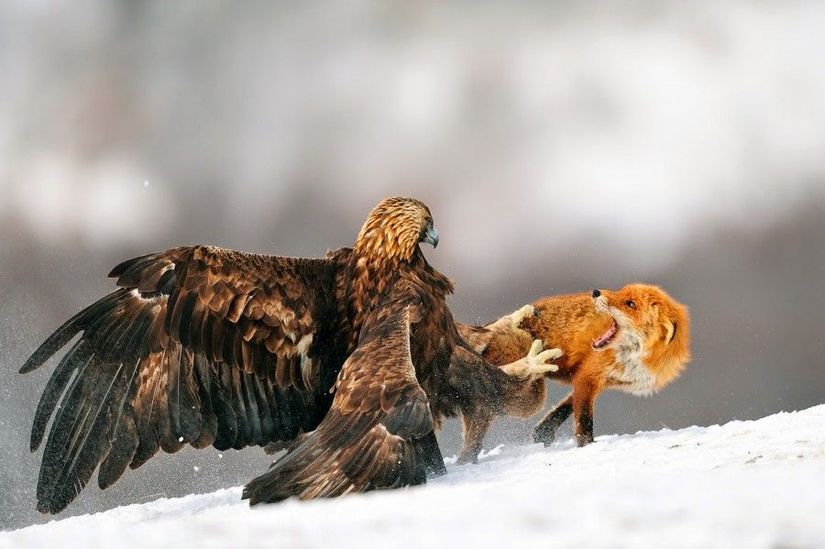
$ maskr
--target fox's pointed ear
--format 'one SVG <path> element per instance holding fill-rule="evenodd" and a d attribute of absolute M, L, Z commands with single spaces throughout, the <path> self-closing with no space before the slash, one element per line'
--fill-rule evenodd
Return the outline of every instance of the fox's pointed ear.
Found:
<path fill-rule="evenodd" d="M 676 321 L 669 319 L 665 319 L 664 323 L 663 323 L 666 330 L 666 337 L 665 335 L 666 344 L 669 344 L 674 338 L 678 329 L 678 325 Z"/>

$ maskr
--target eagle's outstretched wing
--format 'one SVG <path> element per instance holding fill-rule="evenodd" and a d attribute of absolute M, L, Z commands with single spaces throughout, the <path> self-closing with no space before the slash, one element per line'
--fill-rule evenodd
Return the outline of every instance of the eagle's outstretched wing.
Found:
<path fill-rule="evenodd" d="M 119 289 L 77 314 L 49 337 L 24 365 L 20 373 L 35 370 L 76 336 L 82 334 L 58 364 L 42 394 L 32 427 L 31 450 L 39 448 L 51 415 L 55 415 L 43 455 L 37 490 L 39 511 L 57 513 L 71 502 L 100 464 L 99 485 L 105 489 L 121 476 L 127 465 L 137 468 L 161 449 L 173 453 L 187 443 L 196 447 L 239 448 L 290 439 L 316 426 L 329 407 L 329 390 L 344 356 L 335 333 L 339 328 L 334 292 L 337 258 L 314 260 L 255 255 L 209 247 L 182 247 L 129 260 L 115 267 L 110 276 L 117 278 Z"/>
<path fill-rule="evenodd" d="M 372 315 L 362 330 L 359 345 L 343 366 L 336 387 L 336 394 L 330 411 L 315 431 L 302 436 L 302 440 L 287 454 L 273 464 L 268 472 L 253 480 L 245 487 L 244 496 L 253 504 L 261 502 L 276 502 L 294 496 L 304 499 L 339 496 L 344 494 L 423 483 L 426 477 L 425 464 L 418 447 L 422 440 L 433 432 L 433 420 L 426 395 L 417 382 L 410 354 L 410 324 L 418 321 L 417 305 L 401 300 Z"/>

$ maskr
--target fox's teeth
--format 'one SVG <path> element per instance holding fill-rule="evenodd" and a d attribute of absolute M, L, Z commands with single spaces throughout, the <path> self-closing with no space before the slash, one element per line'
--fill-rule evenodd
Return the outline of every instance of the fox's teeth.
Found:
<path fill-rule="evenodd" d="M 593 341 L 592 346 L 597 349 L 602 348 L 608 344 L 613 338 L 616 334 L 618 330 L 618 326 L 615 317 L 612 321 L 610 326 L 605 333 Z"/>

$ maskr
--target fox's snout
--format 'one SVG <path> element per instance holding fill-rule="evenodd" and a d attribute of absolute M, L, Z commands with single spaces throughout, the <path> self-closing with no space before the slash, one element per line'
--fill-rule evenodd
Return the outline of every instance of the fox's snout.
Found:
<path fill-rule="evenodd" d="M 608 296 L 600 289 L 592 289 L 592 297 L 595 309 L 606 314 L 609 310 Z"/>

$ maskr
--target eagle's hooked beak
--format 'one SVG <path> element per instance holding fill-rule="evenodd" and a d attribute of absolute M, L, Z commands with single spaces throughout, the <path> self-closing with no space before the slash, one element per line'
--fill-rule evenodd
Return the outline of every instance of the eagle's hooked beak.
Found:
<path fill-rule="evenodd" d="M 430 223 L 422 236 L 421 242 L 429 243 L 435 248 L 437 247 L 439 240 L 439 235 L 437 229 Z"/>

